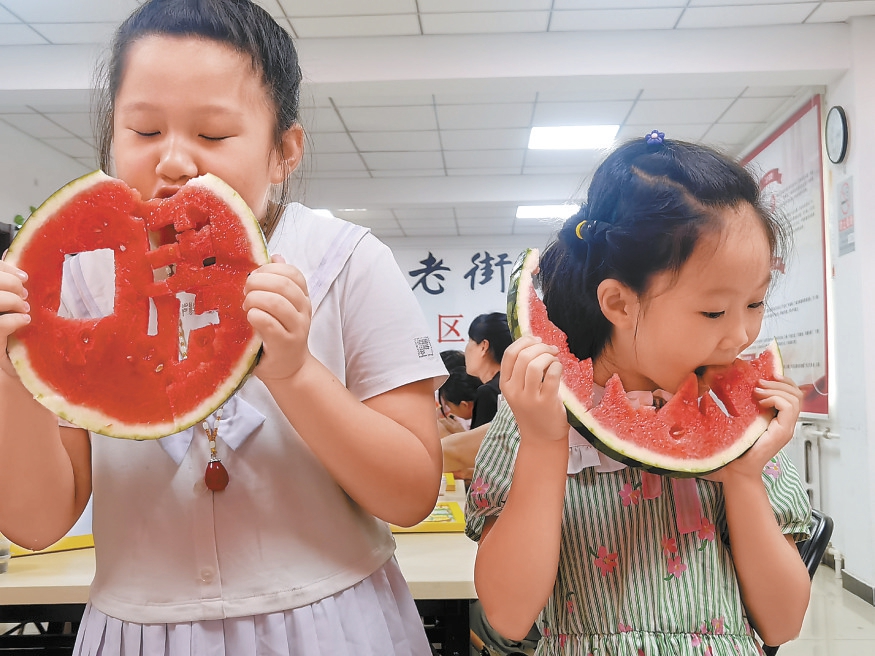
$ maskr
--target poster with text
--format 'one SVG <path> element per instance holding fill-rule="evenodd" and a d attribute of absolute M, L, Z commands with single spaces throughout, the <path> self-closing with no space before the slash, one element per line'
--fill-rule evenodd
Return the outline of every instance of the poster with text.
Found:
<path fill-rule="evenodd" d="M 485 242 L 482 246 L 469 248 L 449 247 L 393 248 L 394 256 L 411 287 L 424 312 L 431 336 L 439 351 L 455 349 L 464 351 L 469 324 L 477 315 L 493 312 L 506 312 L 507 296 L 511 271 L 522 249 L 496 248 Z"/>
<path fill-rule="evenodd" d="M 825 242 L 821 142 L 821 119 L 820 96 L 815 96 L 752 152 L 745 161 L 759 179 L 764 201 L 783 216 L 792 230 L 791 249 L 785 257 L 774 262 L 775 280 L 767 301 L 766 315 L 761 332 L 751 351 L 760 351 L 775 337 L 781 350 L 786 374 L 800 386 L 805 394 L 802 407 L 802 413 L 824 415 L 828 412 Z"/>

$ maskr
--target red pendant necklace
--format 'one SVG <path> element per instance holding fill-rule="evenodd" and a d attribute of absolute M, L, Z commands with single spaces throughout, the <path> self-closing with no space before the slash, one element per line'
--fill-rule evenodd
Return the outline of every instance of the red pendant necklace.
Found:
<path fill-rule="evenodd" d="M 217 454 L 216 445 L 216 440 L 222 412 L 221 406 L 215 413 L 215 423 L 213 428 L 209 427 L 208 422 L 204 419 L 203 426 L 209 440 L 210 458 L 205 470 L 204 479 L 207 488 L 215 492 L 222 491 L 227 487 L 229 480 L 229 476 L 227 471 Z"/>

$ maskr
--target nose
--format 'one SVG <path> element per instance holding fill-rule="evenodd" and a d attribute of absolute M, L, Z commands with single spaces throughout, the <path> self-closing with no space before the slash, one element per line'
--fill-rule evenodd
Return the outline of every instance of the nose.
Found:
<path fill-rule="evenodd" d="M 166 139 L 156 167 L 156 174 L 169 182 L 183 184 L 189 179 L 197 177 L 198 173 L 197 165 L 190 148 L 184 139 L 173 135 L 169 135 Z"/>
<path fill-rule="evenodd" d="M 759 332 L 761 325 L 761 316 L 754 317 L 738 315 L 726 323 L 726 332 L 723 339 L 724 347 L 732 349 L 739 353 L 749 346 L 756 338 Z"/>

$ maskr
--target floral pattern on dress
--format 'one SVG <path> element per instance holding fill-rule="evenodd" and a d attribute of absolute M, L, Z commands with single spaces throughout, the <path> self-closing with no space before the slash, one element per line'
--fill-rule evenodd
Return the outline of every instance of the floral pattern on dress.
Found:
<path fill-rule="evenodd" d="M 780 477 L 781 473 L 781 468 L 780 463 L 774 458 L 768 463 L 767 463 L 764 469 L 764 473 L 769 476 L 776 480 Z"/>
<path fill-rule="evenodd" d="M 478 508 L 486 508 L 489 504 L 487 494 L 491 486 L 481 477 L 477 477 L 472 483 L 469 489 L 469 494 Z"/>
<path fill-rule="evenodd" d="M 593 558 L 594 565 L 601 571 L 602 576 L 606 576 L 614 570 L 618 565 L 618 552 L 610 553 L 605 545 L 600 545 L 596 553 L 591 547 L 587 550 Z"/>
<path fill-rule="evenodd" d="M 716 536 L 716 527 L 707 517 L 703 516 L 701 528 L 697 531 L 697 536 L 702 542 L 701 546 L 697 549 L 702 552 L 707 547 L 709 543 L 714 541 Z"/>
<path fill-rule="evenodd" d="M 626 483 L 620 491 L 619 494 L 622 500 L 622 505 L 627 508 L 631 505 L 637 505 L 640 503 L 642 496 L 641 484 L 639 483 L 633 486 L 632 483 Z"/>

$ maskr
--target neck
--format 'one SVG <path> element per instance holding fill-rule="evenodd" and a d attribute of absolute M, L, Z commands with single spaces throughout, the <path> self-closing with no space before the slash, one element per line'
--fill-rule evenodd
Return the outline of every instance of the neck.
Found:
<path fill-rule="evenodd" d="M 607 344 L 600 355 L 593 362 L 593 379 L 595 383 L 603 387 L 614 374 L 618 375 L 626 391 L 652 391 L 658 388 L 656 384 L 640 374 L 613 348 L 611 344 Z"/>
<path fill-rule="evenodd" d="M 483 374 L 480 378 L 482 383 L 486 383 L 490 381 L 500 370 L 500 365 L 496 365 L 489 368 L 490 369 L 485 369 Z"/>

